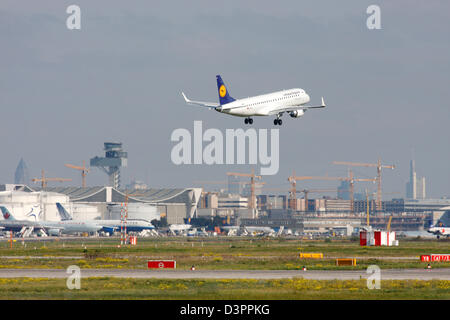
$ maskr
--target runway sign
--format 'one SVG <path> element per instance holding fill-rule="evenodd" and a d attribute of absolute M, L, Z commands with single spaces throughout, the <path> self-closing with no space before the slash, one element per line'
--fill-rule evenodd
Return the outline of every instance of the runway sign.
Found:
<path fill-rule="evenodd" d="M 429 255 L 421 255 L 420 258 L 422 262 L 435 262 L 446 261 L 446 262 L 450 261 L 450 254 L 431 254 Z"/>
<path fill-rule="evenodd" d="M 356 266 L 356 259 L 336 259 L 336 265 L 339 266 Z"/>
<path fill-rule="evenodd" d="M 299 258 L 307 258 L 318 259 L 322 259 L 323 257 L 323 253 L 300 253 L 299 256 Z"/>
<path fill-rule="evenodd" d="M 175 269 L 176 267 L 176 261 L 174 260 L 148 260 L 148 268 L 151 269 Z"/>
<path fill-rule="evenodd" d="M 430 257 L 431 257 L 431 261 L 450 261 L 450 254 L 431 254 Z"/>

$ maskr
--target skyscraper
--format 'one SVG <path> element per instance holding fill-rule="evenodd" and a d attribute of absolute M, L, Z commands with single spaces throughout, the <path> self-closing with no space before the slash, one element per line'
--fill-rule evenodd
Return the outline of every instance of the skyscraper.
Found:
<path fill-rule="evenodd" d="M 343 180 L 345 181 L 341 181 L 341 183 L 337 190 L 337 198 L 339 199 L 346 200 L 350 200 L 350 183 L 351 182 Z"/>
<path fill-rule="evenodd" d="M 411 160 L 410 163 L 410 178 L 409 182 L 406 183 L 406 198 L 411 199 L 424 199 L 426 198 L 426 194 L 425 177 L 420 178 L 418 179 L 416 174 L 415 167 L 415 160 Z"/>
<path fill-rule="evenodd" d="M 30 182 L 30 177 L 28 169 L 23 159 L 24 158 L 21 158 L 15 172 L 14 184 L 21 184 L 28 185 Z"/>

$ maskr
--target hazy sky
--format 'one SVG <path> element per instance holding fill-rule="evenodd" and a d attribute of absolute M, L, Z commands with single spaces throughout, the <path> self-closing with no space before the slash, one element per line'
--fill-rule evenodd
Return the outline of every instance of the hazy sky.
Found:
<path fill-rule="evenodd" d="M 174 165 L 169 156 L 175 143 L 170 141 L 171 132 L 180 127 L 193 131 L 193 120 L 202 120 L 204 128 L 232 129 L 247 128 L 241 119 L 185 104 L 180 92 L 184 91 L 193 100 L 218 101 L 215 74 L 221 74 L 232 96 L 238 98 L 297 87 L 306 89 L 315 105 L 324 95 L 328 108 L 308 111 L 303 118 L 295 119 L 283 115 L 283 127 L 273 127 L 273 117 L 256 117 L 253 128 L 280 128 L 280 168 L 278 174 L 263 179 L 269 187 L 288 188 L 287 178 L 295 168 L 297 175 L 317 175 L 346 176 L 346 167 L 331 165 L 332 161 L 376 162 L 379 157 L 387 164 L 395 164 L 397 169 L 383 171 L 384 192 L 400 192 L 403 196 L 409 173 L 409 161 L 414 148 L 417 175 L 426 177 L 428 197 L 450 196 L 449 102 L 450 98 L 450 1 L 444 1 L 197 1 L 30 1 L 2 0 L 0 4 L 0 68 L 1 152 L 0 183 L 12 183 L 17 163 L 23 156 L 33 178 L 38 176 L 43 168 L 48 176 L 72 178 L 70 185 L 81 185 L 79 172 L 64 167 L 65 163 L 79 164 L 103 153 L 103 142 L 121 141 L 129 155 L 128 167 L 122 170 L 122 186 L 132 179 L 142 180 L 153 187 L 188 187 L 195 180 L 225 180 L 227 171 L 250 172 L 249 165 Z M 381 7 L 381 30 L 368 30 L 366 7 L 375 3 Z M 81 30 L 68 30 L 66 9 L 71 3 L 81 7 Z M 106 184 L 107 176 L 94 167 L 87 178 L 88 186 Z M 356 177 L 375 177 L 376 168 L 354 168 Z M 338 182 L 305 182 L 302 187 L 335 187 Z M 355 187 L 375 189 L 375 185 L 359 183 Z"/>

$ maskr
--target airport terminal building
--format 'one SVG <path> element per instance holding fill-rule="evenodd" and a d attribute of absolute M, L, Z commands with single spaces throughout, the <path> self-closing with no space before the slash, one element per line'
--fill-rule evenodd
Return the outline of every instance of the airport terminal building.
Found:
<path fill-rule="evenodd" d="M 186 218 L 195 217 L 197 206 L 201 193 L 201 188 L 154 189 L 126 190 L 119 190 L 112 187 L 61 187 L 33 188 L 23 185 L 0 185 L 0 203 L 10 208 L 13 212 L 17 212 L 17 219 L 29 219 L 28 215 L 31 210 L 35 212 L 40 209 L 39 220 L 60 220 L 56 208 L 56 202 L 62 203 L 75 219 L 119 219 L 124 212 L 125 206 L 128 210 L 128 218 L 152 220 L 166 217 L 169 224 L 175 224 L 184 223 Z"/>

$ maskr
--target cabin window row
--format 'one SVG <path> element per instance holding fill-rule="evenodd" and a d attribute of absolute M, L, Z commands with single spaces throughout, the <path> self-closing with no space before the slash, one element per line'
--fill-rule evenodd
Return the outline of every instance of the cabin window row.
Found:
<path fill-rule="evenodd" d="M 256 105 L 269 102 L 273 102 L 282 100 L 293 97 L 294 96 L 290 96 L 288 97 L 280 98 L 266 101 L 262 102 L 255 103 L 248 105 L 251 106 Z M 294 95 L 297 96 L 299 96 L 299 94 Z"/>

